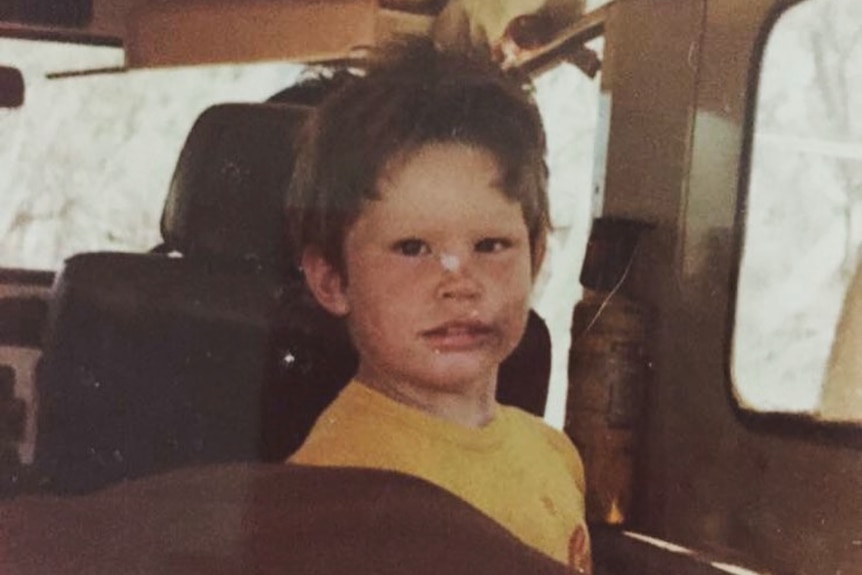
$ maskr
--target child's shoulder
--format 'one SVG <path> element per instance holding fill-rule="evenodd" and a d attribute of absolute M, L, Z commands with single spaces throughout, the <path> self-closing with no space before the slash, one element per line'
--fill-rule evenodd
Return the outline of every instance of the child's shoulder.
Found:
<path fill-rule="evenodd" d="M 508 425 L 519 428 L 525 432 L 539 435 L 554 444 L 565 448 L 566 449 L 571 449 L 572 445 L 566 434 L 555 428 L 549 424 L 542 418 L 517 407 L 504 405 L 500 405 L 500 414 L 506 420 Z"/>
<path fill-rule="evenodd" d="M 513 433 L 517 434 L 528 442 L 540 441 L 550 447 L 558 456 L 564 460 L 571 473 L 578 479 L 579 485 L 583 480 L 583 464 L 578 450 L 566 434 L 552 426 L 540 417 L 513 406 L 500 405 L 500 414 L 511 428 Z"/>

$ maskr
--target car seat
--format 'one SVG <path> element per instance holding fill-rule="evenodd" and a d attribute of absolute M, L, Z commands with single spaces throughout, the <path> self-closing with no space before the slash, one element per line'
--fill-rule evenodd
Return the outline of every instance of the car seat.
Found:
<path fill-rule="evenodd" d="M 50 304 L 44 354 L 37 374 L 38 430 L 33 471 L 40 488 L 63 492 L 82 492 L 113 482 L 193 463 L 281 459 L 298 446 L 319 411 L 337 392 L 337 383 L 349 377 L 351 358 L 337 357 L 339 330 L 329 333 L 332 323 L 303 297 L 298 273 L 288 264 L 280 198 L 292 172 L 293 140 L 308 111 L 303 107 L 263 104 L 224 104 L 207 109 L 195 123 L 177 165 L 162 219 L 163 244 L 153 253 L 85 253 L 69 258 L 56 279 Z"/>

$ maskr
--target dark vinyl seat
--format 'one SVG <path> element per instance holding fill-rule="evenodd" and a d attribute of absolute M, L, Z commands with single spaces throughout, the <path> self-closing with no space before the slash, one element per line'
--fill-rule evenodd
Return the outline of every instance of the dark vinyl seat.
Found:
<path fill-rule="evenodd" d="M 317 415 L 352 372 L 352 356 L 338 357 L 340 330 L 303 296 L 299 274 L 289 266 L 280 199 L 292 172 L 293 140 L 308 108 L 265 104 L 225 104 L 206 110 L 194 125 L 177 166 L 162 219 L 163 245 L 154 254 L 86 253 L 69 258 L 55 281 L 43 358 L 36 381 L 39 395 L 38 433 L 33 473 L 41 488 L 61 492 L 83 492 L 117 481 L 190 464 L 227 461 L 276 461 L 284 458 L 300 444 Z"/>

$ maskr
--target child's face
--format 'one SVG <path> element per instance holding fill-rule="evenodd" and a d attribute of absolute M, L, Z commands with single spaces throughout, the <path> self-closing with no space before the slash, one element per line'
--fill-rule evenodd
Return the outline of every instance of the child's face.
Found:
<path fill-rule="evenodd" d="M 498 164 L 490 152 L 452 143 L 428 145 L 386 169 L 377 186 L 381 199 L 367 202 L 345 239 L 344 253 L 347 283 L 330 277 L 333 296 L 326 307 L 345 316 L 360 357 L 359 380 L 383 385 L 411 394 L 493 392 L 499 363 L 515 348 L 524 330 L 532 282 L 530 243 L 520 203 L 509 199 L 502 193 Z"/>

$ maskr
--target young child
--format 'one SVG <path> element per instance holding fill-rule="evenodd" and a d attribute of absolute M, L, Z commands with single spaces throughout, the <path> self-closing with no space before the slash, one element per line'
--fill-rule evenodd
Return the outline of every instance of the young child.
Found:
<path fill-rule="evenodd" d="M 429 41 L 415 40 L 389 49 L 389 57 L 371 61 L 364 75 L 339 83 L 312 115 L 305 132 L 287 202 L 290 227 L 309 289 L 325 310 L 344 318 L 360 359 L 356 376 L 319 418 L 304 445 L 289 460 L 297 464 L 378 468 L 415 475 L 454 493 L 500 523 L 523 542 L 582 572 L 589 570 L 589 542 L 584 519 L 584 476 L 580 458 L 566 436 L 519 409 L 499 405 L 495 400 L 498 366 L 517 345 L 524 331 L 533 280 L 542 261 L 548 220 L 544 132 L 537 109 L 523 87 L 490 63 L 436 50 Z"/>

